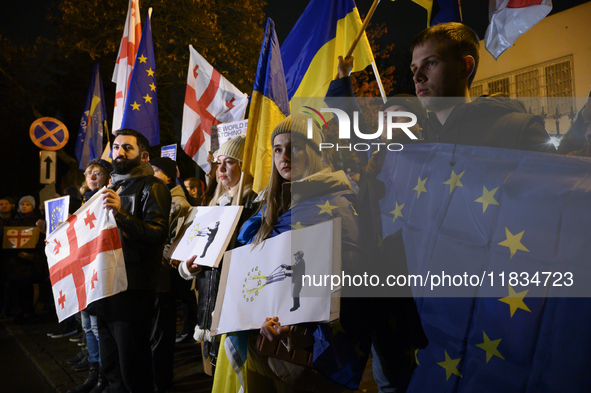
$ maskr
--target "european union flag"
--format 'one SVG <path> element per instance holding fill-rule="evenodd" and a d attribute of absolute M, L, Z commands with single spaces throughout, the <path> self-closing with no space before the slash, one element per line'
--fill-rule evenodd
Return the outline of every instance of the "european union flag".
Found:
<path fill-rule="evenodd" d="M 379 201 L 383 237 L 401 230 L 410 274 L 420 275 L 426 284 L 412 286 L 429 345 L 416 353 L 417 365 L 408 392 L 576 392 L 591 391 L 591 355 L 590 270 L 589 266 L 591 222 L 591 164 L 591 160 L 541 153 L 480 147 L 439 144 L 406 145 L 401 153 L 388 153 L 378 180 L 384 183 L 387 194 Z M 438 281 L 434 276 L 441 278 L 449 275 L 449 280 Z"/>
<path fill-rule="evenodd" d="M 69 196 L 65 196 L 47 201 L 45 203 L 47 226 L 47 235 L 51 234 L 57 227 L 61 223 L 66 221 L 68 217 L 69 207 Z"/>
<path fill-rule="evenodd" d="M 88 92 L 84 111 L 82 116 L 76 144 L 75 151 L 76 157 L 79 163 L 79 167 L 82 171 L 87 167 L 89 162 L 94 159 L 100 158 L 103 151 L 103 125 L 107 118 L 102 83 L 99 68 L 99 63 L 97 62 L 94 68 L 92 80 Z"/>
<path fill-rule="evenodd" d="M 138 50 L 127 97 L 125 104 L 125 108 L 121 127 L 133 129 L 144 135 L 148 140 L 151 146 L 159 144 L 160 140 L 156 83 L 155 63 L 151 27 L 151 18 L 149 14 L 144 27 Z"/>

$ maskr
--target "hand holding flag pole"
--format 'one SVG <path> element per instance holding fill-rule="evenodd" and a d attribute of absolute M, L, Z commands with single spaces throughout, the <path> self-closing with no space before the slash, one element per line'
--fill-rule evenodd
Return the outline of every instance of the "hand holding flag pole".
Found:
<path fill-rule="evenodd" d="M 344 58 L 346 59 L 350 57 L 353 53 L 362 35 L 365 31 L 380 1 L 381 0 L 374 0 L 374 1 L 361 27 L 352 43 L 350 48 Z M 371 63 L 378 85 L 384 104 L 387 100 L 381 79 L 376 65 L 375 61 Z M 336 80 L 339 77 L 337 72 Z"/>

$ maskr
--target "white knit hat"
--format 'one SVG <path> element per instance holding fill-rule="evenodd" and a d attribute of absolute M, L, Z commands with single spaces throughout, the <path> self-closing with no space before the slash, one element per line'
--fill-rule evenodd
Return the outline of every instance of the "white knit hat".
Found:
<path fill-rule="evenodd" d="M 312 146 L 314 151 L 318 153 L 320 152 L 319 146 L 323 139 L 322 132 L 316 121 L 315 122 L 312 116 L 300 112 L 294 113 L 282 120 L 275 128 L 271 137 L 271 145 L 273 145 L 274 138 L 278 135 L 284 133 L 291 133 L 301 137 L 309 144 Z M 313 135 L 312 139 L 308 139 L 307 135 L 308 119 L 312 119 L 312 127 Z"/>
<path fill-rule="evenodd" d="M 230 157 L 239 161 L 242 162 L 243 158 L 244 151 L 245 145 L 245 136 L 239 135 L 225 142 L 214 154 L 214 158 L 217 162 L 218 157 L 223 155 L 224 156 Z"/>

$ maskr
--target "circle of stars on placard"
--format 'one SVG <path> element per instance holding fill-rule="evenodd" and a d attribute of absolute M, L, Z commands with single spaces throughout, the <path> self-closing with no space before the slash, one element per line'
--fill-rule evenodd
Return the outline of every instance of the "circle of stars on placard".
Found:
<path fill-rule="evenodd" d="M 248 280 L 253 276 L 262 276 L 262 272 L 258 269 L 258 265 L 257 267 L 252 268 L 250 272 L 247 273 L 247 275 L 244 280 L 243 287 L 242 291 L 243 297 L 246 301 L 247 302 L 253 302 L 255 297 L 259 295 L 259 290 L 257 289 L 252 293 L 248 294 L 246 287 Z M 259 277 L 259 279 L 257 279 L 257 287 L 260 287 L 262 285 L 262 281 Z"/>

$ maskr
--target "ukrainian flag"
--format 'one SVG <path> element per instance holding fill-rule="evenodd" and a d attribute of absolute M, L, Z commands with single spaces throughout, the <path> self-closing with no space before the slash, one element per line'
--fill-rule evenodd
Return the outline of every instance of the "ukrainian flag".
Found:
<path fill-rule="evenodd" d="M 345 56 L 362 25 L 360 16 L 353 0 L 311 0 L 309 4 L 284 42 L 281 49 L 289 100 L 295 97 L 324 97 L 330 82 L 337 75 L 338 56 Z M 353 54 L 355 61 L 353 72 L 362 71 L 374 61 L 373 54 L 365 33 L 364 32 Z"/>
<path fill-rule="evenodd" d="M 279 45 L 274 26 L 274 22 L 269 17 L 267 24 L 259 59 L 257 69 L 250 107 L 243 166 L 243 172 L 249 172 L 254 177 L 253 190 L 258 193 L 268 185 L 271 171 L 272 159 L 272 150 L 270 140 L 271 135 L 276 125 L 290 113 L 286 84 Z"/>
<path fill-rule="evenodd" d="M 426 9 L 427 13 L 427 27 L 428 27 L 442 23 L 451 22 L 462 22 L 461 6 L 459 0 L 411 0 L 415 3 Z"/>

